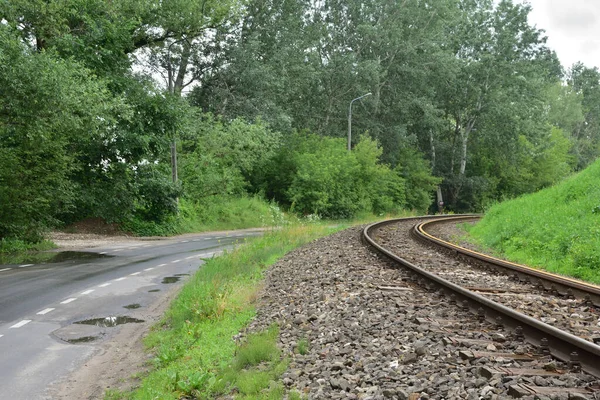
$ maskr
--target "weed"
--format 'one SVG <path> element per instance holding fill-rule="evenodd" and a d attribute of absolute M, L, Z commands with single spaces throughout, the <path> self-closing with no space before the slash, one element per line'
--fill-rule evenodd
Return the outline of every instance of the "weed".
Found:
<path fill-rule="evenodd" d="M 299 354 L 304 355 L 308 353 L 308 346 L 309 344 L 307 339 L 303 338 L 304 339 L 299 340 L 296 347 L 296 350 Z"/>
<path fill-rule="evenodd" d="M 279 359 L 280 351 L 276 345 L 276 339 L 279 333 L 279 330 L 277 326 L 272 326 L 269 330 L 249 336 L 246 342 L 239 347 L 237 353 L 234 367 L 239 370 L 240 370 L 249 366 L 255 366 L 266 361 L 273 361 Z"/>
<path fill-rule="evenodd" d="M 291 391 L 288 395 L 288 399 L 291 400 L 302 400 L 303 398 L 299 392 L 295 391 Z"/>

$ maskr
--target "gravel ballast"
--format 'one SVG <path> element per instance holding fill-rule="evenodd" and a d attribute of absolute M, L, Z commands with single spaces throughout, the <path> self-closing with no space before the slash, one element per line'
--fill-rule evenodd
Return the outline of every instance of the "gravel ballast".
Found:
<path fill-rule="evenodd" d="M 584 388 L 595 383 L 597 379 L 585 374 L 550 372 L 568 370 L 565 365 L 548 357 L 527 358 L 537 350 L 486 321 L 480 322 L 475 314 L 458 306 L 448 305 L 447 300 L 436 293 L 424 290 L 412 280 L 412 276 L 376 255 L 361 242 L 360 228 L 352 228 L 314 242 L 290 253 L 269 269 L 258 304 L 257 317 L 248 330 L 257 331 L 276 323 L 280 326 L 280 345 L 285 355 L 292 361 L 282 380 L 287 389 L 312 399 L 510 399 L 519 384 L 555 388 L 557 393 L 522 397 L 544 399 L 591 398 L 586 394 L 562 391 L 566 387 Z M 498 368 L 526 368 L 550 371 L 548 376 L 507 375 L 499 372 Z M 408 251 L 427 255 L 430 249 L 416 247 Z M 515 360 L 505 354 L 520 354 L 526 356 L 521 360 Z"/>

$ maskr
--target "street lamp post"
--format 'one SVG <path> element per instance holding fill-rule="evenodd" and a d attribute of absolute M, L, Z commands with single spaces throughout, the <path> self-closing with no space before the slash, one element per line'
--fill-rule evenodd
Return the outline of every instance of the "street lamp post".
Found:
<path fill-rule="evenodd" d="M 361 99 L 372 94 L 371 92 L 368 93 L 363 95 L 356 98 L 351 101 L 349 106 L 348 121 L 348 134 L 347 145 L 348 151 L 351 151 L 351 130 L 352 110 L 352 106 L 353 102 Z"/>

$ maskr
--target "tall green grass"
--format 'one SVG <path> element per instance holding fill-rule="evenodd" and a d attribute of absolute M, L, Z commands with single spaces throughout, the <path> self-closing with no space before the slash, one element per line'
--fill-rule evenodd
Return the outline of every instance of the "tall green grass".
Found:
<path fill-rule="evenodd" d="M 286 223 L 288 219 L 277 205 L 268 202 L 259 197 L 244 196 L 240 197 L 224 196 L 217 196 L 196 201 L 192 201 L 188 199 L 180 199 L 178 214 L 170 217 L 161 222 L 146 221 L 135 217 L 121 224 L 122 229 L 140 236 L 167 236 L 185 233 L 193 233 L 218 230 L 224 230 L 276 226 Z"/>
<path fill-rule="evenodd" d="M 557 185 L 539 192 L 501 203 L 491 207 L 480 222 L 468 230 L 471 235 L 480 245 L 492 248 L 514 261 L 540 267 L 550 271 L 582 279 L 600 284 L 600 159 L 585 170 Z"/>
<path fill-rule="evenodd" d="M 50 241 L 46 240 L 36 243 L 31 243 L 20 239 L 10 238 L 2 238 L 0 241 L 0 256 L 4 255 L 17 254 L 21 254 L 26 252 L 35 251 L 42 251 L 51 249 L 56 248 L 56 245 Z"/>
<path fill-rule="evenodd" d="M 262 237 L 253 240 L 223 256 L 208 260 L 185 285 L 161 321 L 148 336 L 145 342 L 149 350 L 154 354 L 153 369 L 142 381 L 138 389 L 129 393 L 111 391 L 106 394 L 106 399 L 179 399 L 188 396 L 196 398 L 214 398 L 231 393 L 238 393 L 238 397 L 248 399 L 271 398 L 283 398 L 284 390 L 278 378 L 287 369 L 287 360 L 282 358 L 276 346 L 278 333 L 276 326 L 238 342 L 237 336 L 255 315 L 254 302 L 258 293 L 264 270 L 289 251 L 310 241 L 342 228 L 313 223 L 309 224 L 295 224 L 276 231 L 268 232 Z"/>

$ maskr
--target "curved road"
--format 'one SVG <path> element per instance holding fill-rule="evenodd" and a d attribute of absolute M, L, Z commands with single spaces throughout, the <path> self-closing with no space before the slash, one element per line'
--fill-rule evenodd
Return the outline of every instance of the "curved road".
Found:
<path fill-rule="evenodd" d="M 135 315 L 137 310 L 124 308 L 126 306 L 142 308 L 160 299 L 174 284 L 178 285 L 202 265 L 203 260 L 233 246 L 243 238 L 262 234 L 258 229 L 217 234 L 209 233 L 183 236 L 159 240 L 139 240 L 122 243 L 116 242 L 91 249 L 81 249 L 86 258 L 65 260 L 53 263 L 39 264 L 0 265 L 0 378 L 1 398 L 16 400 L 46 399 L 45 391 L 51 383 L 63 378 L 94 352 L 97 340 L 87 344 L 71 344 L 62 339 L 80 339 L 86 336 L 106 336 L 105 340 L 118 329 L 75 324 L 73 322 L 94 318 Z"/>

